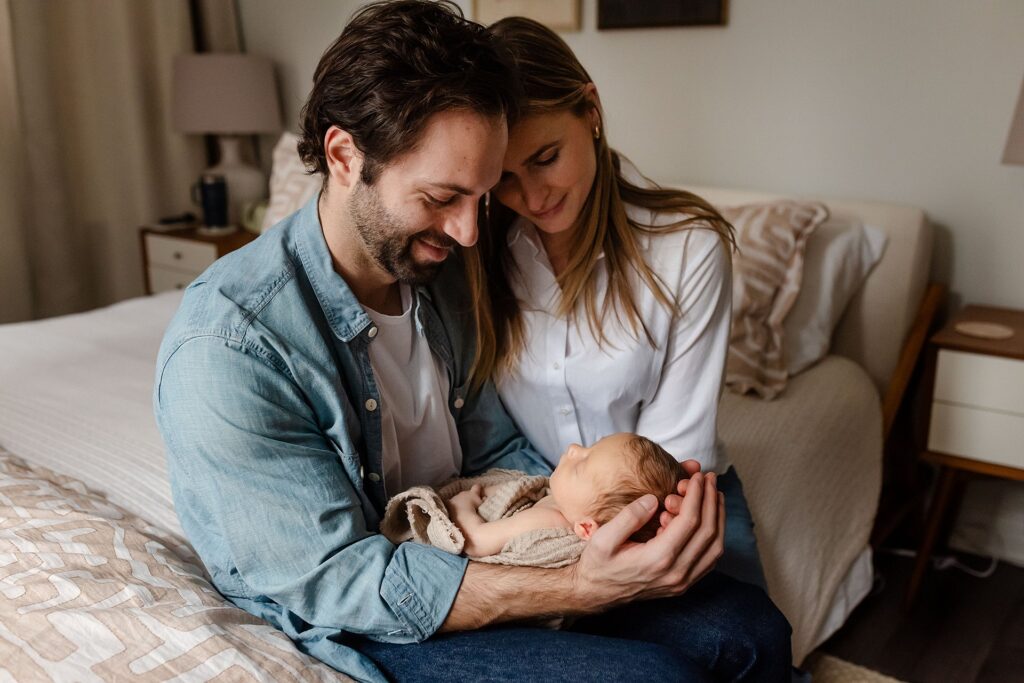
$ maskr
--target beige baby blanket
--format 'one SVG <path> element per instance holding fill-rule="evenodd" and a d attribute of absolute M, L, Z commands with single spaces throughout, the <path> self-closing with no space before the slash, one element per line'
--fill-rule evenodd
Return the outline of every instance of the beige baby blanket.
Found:
<path fill-rule="evenodd" d="M 489 522 L 510 516 L 531 506 L 547 494 L 548 478 L 512 470 L 494 469 L 476 477 L 454 479 L 437 489 L 425 486 L 413 487 L 395 496 L 388 502 L 380 528 L 382 534 L 395 544 L 410 540 L 433 546 L 453 554 L 461 554 L 465 545 L 464 535 L 449 517 L 445 502 L 458 493 L 479 484 L 485 487 L 495 486 L 493 492 L 485 498 L 479 509 L 480 516 Z M 486 563 L 554 568 L 569 565 L 576 561 L 586 544 L 569 528 L 535 529 L 511 539 L 498 554 L 476 559 Z"/>

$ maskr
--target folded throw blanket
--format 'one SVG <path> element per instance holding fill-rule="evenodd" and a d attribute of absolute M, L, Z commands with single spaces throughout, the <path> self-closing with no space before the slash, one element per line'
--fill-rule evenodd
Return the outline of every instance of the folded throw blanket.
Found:
<path fill-rule="evenodd" d="M 426 486 L 413 487 L 395 496 L 388 503 L 379 529 L 393 544 L 410 540 L 429 545 L 454 554 L 461 554 L 465 545 L 464 534 L 449 518 L 445 501 L 477 484 L 487 487 L 494 486 L 495 490 L 485 498 L 478 512 L 488 522 L 507 517 L 531 506 L 547 494 L 547 477 L 512 470 L 494 469 L 475 477 L 457 478 L 436 489 Z M 509 540 L 498 554 L 474 559 L 484 563 L 555 568 L 576 562 L 586 543 L 567 527 L 529 531 Z"/>

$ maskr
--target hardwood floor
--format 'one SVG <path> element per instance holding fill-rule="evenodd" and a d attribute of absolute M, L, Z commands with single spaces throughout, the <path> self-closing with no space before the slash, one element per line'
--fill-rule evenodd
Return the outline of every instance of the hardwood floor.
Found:
<path fill-rule="evenodd" d="M 909 612 L 904 609 L 903 601 L 913 562 L 911 558 L 876 553 L 876 590 L 859 605 L 845 626 L 819 649 L 824 652 L 910 683 L 1024 683 L 1024 569 L 1001 562 L 993 575 L 986 579 L 976 578 L 955 569 L 928 571 L 915 605 Z M 965 556 L 960 561 L 980 569 L 987 565 L 987 559 Z"/>

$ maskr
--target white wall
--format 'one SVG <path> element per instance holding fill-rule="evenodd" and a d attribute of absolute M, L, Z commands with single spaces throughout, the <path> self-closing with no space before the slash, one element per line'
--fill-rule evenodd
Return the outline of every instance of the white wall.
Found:
<path fill-rule="evenodd" d="M 615 146 L 633 158 L 647 174 L 662 181 L 677 180 L 784 192 L 900 202 L 923 206 L 939 229 L 934 273 L 966 301 L 1024 308 L 1024 166 L 1002 166 L 999 162 L 1024 70 L 1024 1 L 1015 0 L 731 0 L 728 27 L 597 31 L 595 0 L 584 0 L 584 31 L 564 36 L 598 84 L 607 116 L 607 130 Z M 294 126 L 320 54 L 339 32 L 360 0 L 296 0 L 284 6 L 274 0 L 239 0 L 247 50 L 269 56 L 278 64 L 286 115 Z"/>

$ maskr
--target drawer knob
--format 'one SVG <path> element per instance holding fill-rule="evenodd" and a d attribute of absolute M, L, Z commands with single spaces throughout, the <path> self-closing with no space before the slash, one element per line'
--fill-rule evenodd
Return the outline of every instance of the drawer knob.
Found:
<path fill-rule="evenodd" d="M 181 283 L 176 283 L 175 288 L 178 290 L 180 290 L 184 288 L 184 285 Z"/>
<path fill-rule="evenodd" d="M 174 252 L 173 257 L 174 259 L 178 260 L 182 259 L 183 254 L 179 251 L 175 251 L 177 252 Z"/>

